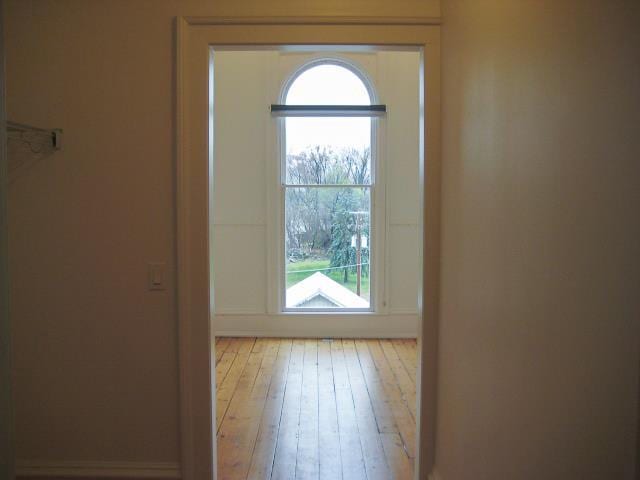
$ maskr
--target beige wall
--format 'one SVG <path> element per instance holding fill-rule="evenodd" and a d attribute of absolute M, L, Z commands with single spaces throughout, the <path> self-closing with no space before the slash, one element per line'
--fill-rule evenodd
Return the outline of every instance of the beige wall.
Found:
<path fill-rule="evenodd" d="M 442 302 L 437 464 L 442 480 L 551 479 L 633 479 L 637 403 L 640 263 L 640 234 L 638 208 L 640 201 L 640 3 L 636 1 L 503 1 L 447 0 L 443 2 L 443 119 L 444 139 Z"/>
<path fill-rule="evenodd" d="M 638 63 L 637 2 L 444 0 L 444 225 L 438 463 L 443 480 L 632 478 L 638 371 L 638 302 L 633 298 L 639 281 L 638 206 Z M 439 1 L 328 0 L 299 1 L 75 1 L 13 0 L 5 3 L 9 117 L 13 120 L 65 128 L 64 151 L 34 163 L 10 186 L 11 311 L 14 325 L 17 452 L 19 459 L 174 462 L 178 460 L 177 373 L 174 279 L 173 22 L 174 15 L 439 15 Z M 166 261 L 170 270 L 167 292 L 146 291 L 146 261 Z"/>
<path fill-rule="evenodd" d="M 13 410 L 11 380 L 11 355 L 10 351 L 11 341 L 8 302 L 9 296 L 8 273 L 7 217 L 8 169 L 6 143 L 6 134 L 3 129 L 0 133 L 0 426 L 0 478 L 9 478 L 14 474 L 13 423 Z M 5 98 L 5 52 L 4 41 L 0 41 L 0 126 L 6 121 Z M 4 12 L 0 10 L 0 39 L 4 38 Z"/>
<path fill-rule="evenodd" d="M 179 15 L 295 15 L 439 16 L 439 1 L 329 0 L 168 1 L 14 0 L 5 2 L 6 23 L 8 114 L 11 120 L 65 129 L 64 148 L 60 153 L 32 162 L 29 156 L 21 165 L 9 192 L 11 308 L 15 338 L 15 376 L 17 455 L 21 460 L 178 462 L 178 396 L 175 286 L 174 129 L 174 16 Z M 147 292 L 146 262 L 165 261 L 169 272 L 166 292 Z"/>

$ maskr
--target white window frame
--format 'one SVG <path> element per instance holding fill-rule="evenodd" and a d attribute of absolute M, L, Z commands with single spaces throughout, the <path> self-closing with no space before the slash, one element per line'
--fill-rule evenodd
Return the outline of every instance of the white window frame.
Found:
<path fill-rule="evenodd" d="M 285 194 L 287 188 L 298 188 L 298 185 L 286 185 L 286 130 L 284 117 L 276 118 L 277 137 L 276 150 L 277 185 L 269 190 L 277 190 L 275 196 L 278 207 L 274 230 L 275 236 L 274 245 L 277 249 L 276 260 L 278 266 L 269 273 L 272 280 L 277 274 L 276 303 L 275 314 L 288 315 L 300 315 L 387 314 L 384 260 L 387 256 L 385 246 L 388 227 L 386 219 L 385 184 L 384 166 L 379 152 L 385 151 L 381 147 L 383 117 L 372 115 L 371 120 L 371 184 L 362 186 L 358 185 L 324 185 L 316 186 L 300 185 L 299 188 L 368 188 L 370 192 L 369 261 L 369 308 L 306 308 L 286 306 L 286 275 L 285 260 L 286 256 L 285 227 Z M 366 73 L 365 69 L 352 60 L 341 56 L 321 54 L 312 55 L 311 59 L 306 61 L 289 75 L 280 90 L 279 103 L 284 104 L 290 87 L 301 74 L 310 69 L 322 65 L 336 65 L 347 69 L 359 78 L 367 90 L 372 105 L 379 103 L 378 97 L 373 82 Z M 309 118 L 320 116 L 316 114 L 310 113 L 296 116 Z M 347 112 L 343 117 L 352 117 Z"/>

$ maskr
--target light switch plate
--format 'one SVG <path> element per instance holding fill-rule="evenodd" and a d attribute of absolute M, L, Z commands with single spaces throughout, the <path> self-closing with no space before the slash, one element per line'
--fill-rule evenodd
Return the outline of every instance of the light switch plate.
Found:
<path fill-rule="evenodd" d="M 148 263 L 148 286 L 149 290 L 165 290 L 166 286 L 166 272 L 165 263 L 159 263 Z"/>

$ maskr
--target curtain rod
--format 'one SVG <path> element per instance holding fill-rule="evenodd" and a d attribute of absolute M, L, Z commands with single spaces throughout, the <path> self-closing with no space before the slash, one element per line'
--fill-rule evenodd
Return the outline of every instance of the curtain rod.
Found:
<path fill-rule="evenodd" d="M 380 116 L 386 114 L 386 105 L 381 104 L 375 105 L 294 105 L 272 104 L 270 108 L 272 115 L 277 116 L 338 116 L 342 117 L 355 116 L 363 117 Z"/>

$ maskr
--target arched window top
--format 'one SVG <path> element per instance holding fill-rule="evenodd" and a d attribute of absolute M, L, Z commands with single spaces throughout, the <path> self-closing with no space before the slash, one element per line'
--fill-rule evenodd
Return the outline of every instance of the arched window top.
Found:
<path fill-rule="evenodd" d="M 286 88 L 284 98 L 286 105 L 369 105 L 373 103 L 372 92 L 365 82 L 364 76 L 354 68 L 340 62 L 329 60 L 320 60 L 305 67 L 294 76 Z"/>

